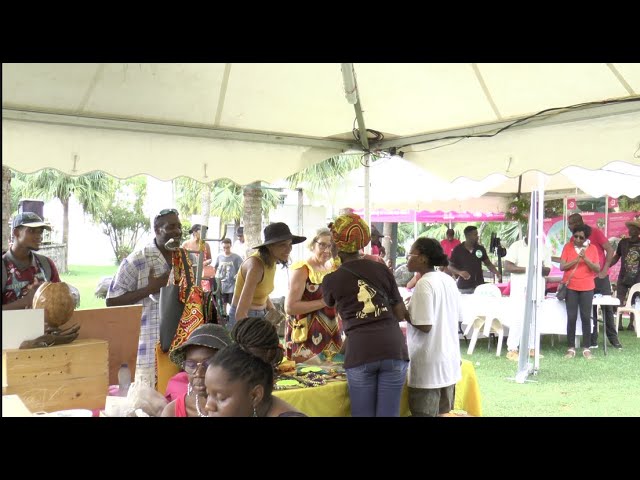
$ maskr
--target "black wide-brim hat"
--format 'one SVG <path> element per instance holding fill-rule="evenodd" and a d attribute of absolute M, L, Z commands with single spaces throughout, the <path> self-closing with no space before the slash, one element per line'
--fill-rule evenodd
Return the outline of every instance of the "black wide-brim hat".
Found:
<path fill-rule="evenodd" d="M 282 222 L 276 222 L 265 227 L 264 232 L 264 242 L 252 248 L 256 249 L 272 244 L 287 240 L 291 240 L 293 244 L 303 243 L 307 237 L 293 235 L 290 231 L 288 225 Z"/>

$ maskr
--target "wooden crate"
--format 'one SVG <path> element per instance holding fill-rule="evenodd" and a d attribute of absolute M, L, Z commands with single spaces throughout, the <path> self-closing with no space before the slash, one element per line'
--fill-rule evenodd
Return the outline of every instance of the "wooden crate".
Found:
<path fill-rule="evenodd" d="M 104 407 L 108 386 L 108 342 L 103 340 L 83 339 L 64 345 L 33 349 L 11 349 L 3 350 L 3 370 L 7 387 L 3 388 L 3 394 L 17 394 L 32 412 L 43 411 L 50 412 L 60 410 L 81 408 L 86 409 L 96 409 Z"/>

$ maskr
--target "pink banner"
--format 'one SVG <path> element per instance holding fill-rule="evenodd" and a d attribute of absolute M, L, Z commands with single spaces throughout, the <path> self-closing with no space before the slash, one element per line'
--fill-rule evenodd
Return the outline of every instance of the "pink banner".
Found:
<path fill-rule="evenodd" d="M 495 221 L 505 221 L 505 214 L 501 212 L 496 213 L 452 212 L 434 211 L 436 212 L 422 211 L 416 212 L 412 210 L 387 210 L 377 209 L 370 212 L 372 222 L 412 222 L 417 221 L 423 223 L 435 223 L 440 222 L 444 223 L 453 222 L 472 222 Z M 353 211 L 359 215 L 364 215 L 364 210 L 361 209 Z"/>

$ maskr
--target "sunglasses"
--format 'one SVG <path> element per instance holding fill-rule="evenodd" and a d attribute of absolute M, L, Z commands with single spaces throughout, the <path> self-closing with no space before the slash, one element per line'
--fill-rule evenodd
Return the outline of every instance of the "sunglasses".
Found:
<path fill-rule="evenodd" d="M 572 236 L 576 239 L 585 239 L 585 236 L 579 235 L 574 235 Z"/>
<path fill-rule="evenodd" d="M 174 214 L 178 215 L 180 213 L 175 209 L 171 208 L 169 209 L 164 209 L 159 212 L 156 216 L 156 218 L 164 216 L 170 214 Z"/>
<path fill-rule="evenodd" d="M 197 362 L 193 360 L 185 360 L 183 363 L 183 368 L 186 373 L 191 374 L 195 374 L 198 369 L 201 365 L 206 371 L 206 369 L 213 359 L 215 355 L 206 359 L 201 362 Z"/>

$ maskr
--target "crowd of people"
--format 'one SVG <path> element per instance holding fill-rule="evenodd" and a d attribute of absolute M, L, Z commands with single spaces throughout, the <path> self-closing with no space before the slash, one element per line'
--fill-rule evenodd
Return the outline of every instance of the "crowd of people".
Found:
<path fill-rule="evenodd" d="M 225 314 L 209 324 L 205 315 L 185 329 L 182 337 L 173 341 L 168 357 L 180 372 L 170 379 L 165 394 L 169 402 L 161 416 L 305 416 L 300 411 L 272 394 L 275 368 L 283 358 L 303 363 L 317 356 L 328 361 L 342 352 L 352 416 L 399 416 L 402 392 L 406 385 L 412 416 L 434 416 L 446 414 L 453 409 L 456 383 L 461 379 L 459 328 L 462 319 L 462 295 L 472 294 L 485 280 L 483 265 L 501 283 L 502 277 L 483 246 L 475 226 L 466 226 L 462 243 L 450 227 L 442 241 L 421 236 L 410 247 L 405 268 L 414 277 L 406 284 L 412 295 L 405 304 L 393 273 L 384 260 L 383 236 L 352 211 L 345 211 L 307 241 L 307 257 L 289 265 L 292 246 L 306 241 L 306 237 L 294 235 L 286 223 L 271 223 L 264 228 L 262 244 L 251 247 L 246 244 L 242 227 L 236 230 L 237 241 L 221 240 L 222 252 L 214 259 L 209 245 L 200 237 L 202 225 L 194 224 L 181 248 L 203 254 L 203 291 L 217 290 Z M 576 327 L 578 311 L 586 337 L 581 356 L 591 360 L 598 341 L 593 300 L 595 294 L 612 295 L 608 269 L 621 260 L 616 293 L 622 304 L 630 287 L 640 281 L 640 221 L 626 222 L 630 235 L 619 242 L 615 251 L 600 230 L 586 225 L 578 213 L 567 219 L 572 235 L 558 259 L 566 287 L 567 347 L 565 358 L 576 357 Z M 143 305 L 134 381 L 157 387 L 161 315 L 159 291 L 177 279 L 176 261 L 183 232 L 178 210 L 164 208 L 153 220 L 154 240 L 124 258 L 111 282 L 106 299 L 106 306 Z M 3 309 L 29 308 L 38 285 L 45 281 L 60 282 L 59 274 L 52 260 L 37 253 L 44 229 L 51 228 L 35 214 L 25 212 L 13 218 L 13 245 L 3 257 Z M 504 259 L 504 270 L 510 277 L 510 296 L 524 303 L 528 286 L 529 245 L 526 236 L 510 245 Z M 276 308 L 271 300 L 276 268 L 289 268 L 289 288 L 284 308 L 287 317 L 282 345 L 275 325 L 269 318 Z M 507 359 L 517 360 L 523 319 L 514 315 L 510 324 Z M 620 348 L 612 306 L 602 307 L 607 338 L 613 347 Z M 549 275 L 552 258 L 545 252 L 539 282 Z M 398 324 L 407 321 L 406 338 Z M 185 268 L 195 265 L 197 257 L 191 258 Z M 363 252 L 371 243 L 371 255 Z M 532 335 L 527 349 L 534 348 Z"/>

